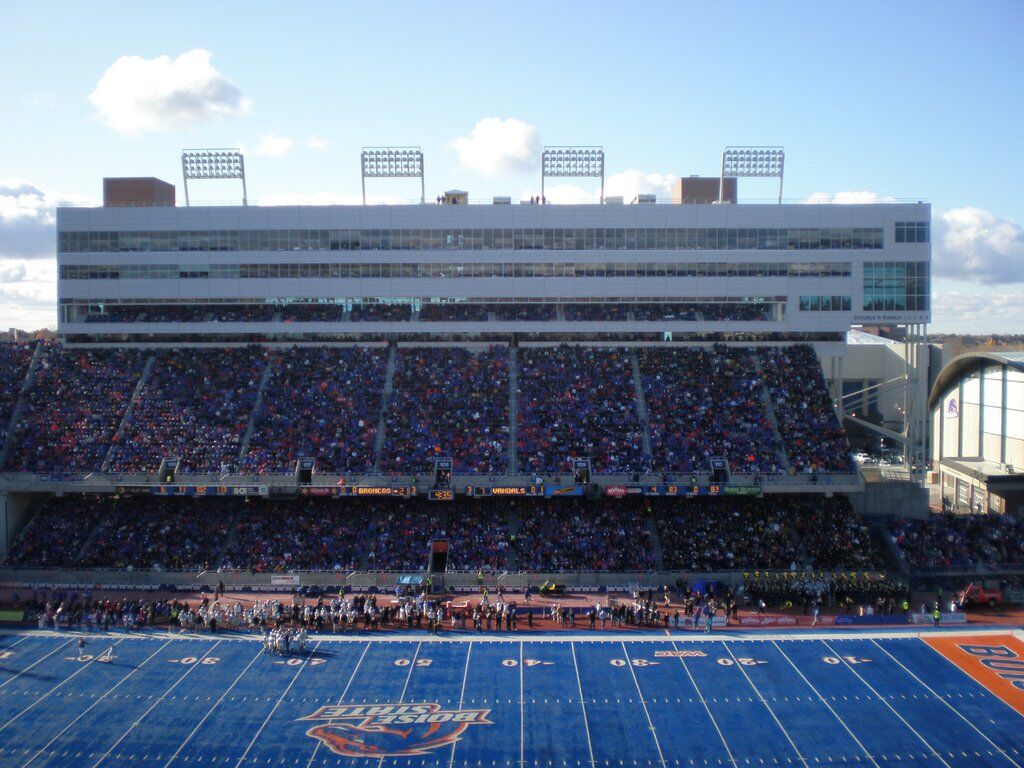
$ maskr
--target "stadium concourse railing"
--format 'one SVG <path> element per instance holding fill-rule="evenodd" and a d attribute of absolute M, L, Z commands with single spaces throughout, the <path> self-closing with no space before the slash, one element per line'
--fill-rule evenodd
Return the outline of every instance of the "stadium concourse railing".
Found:
<path fill-rule="evenodd" d="M 36 588 L 71 590 L 148 590 L 212 591 L 221 581 L 228 590 L 246 590 L 281 593 L 305 586 L 333 590 L 343 587 L 353 591 L 389 590 L 397 586 L 401 577 L 428 575 L 422 571 L 291 571 L 257 572 L 242 570 L 190 571 L 34 568 L 27 566 L 2 566 L 0 570 L 0 589 Z M 675 585 L 677 581 L 713 581 L 735 587 L 743 583 L 743 571 L 720 571 L 697 573 L 686 571 L 540 571 L 522 572 L 486 572 L 481 583 L 493 591 L 500 585 L 507 589 L 520 591 L 529 586 L 535 588 L 549 581 L 576 592 L 626 591 L 639 586 L 658 588 Z M 434 582 L 457 592 L 477 591 L 481 585 L 477 571 L 456 571 L 433 575 Z"/>
<path fill-rule="evenodd" d="M 195 474 L 179 473 L 172 485 L 256 489 L 256 492 L 241 495 L 281 495 L 296 494 L 303 488 L 331 488 L 345 485 L 372 487 L 414 487 L 421 493 L 434 486 L 433 474 L 407 475 L 315 475 L 311 484 L 300 485 L 293 473 L 252 475 L 236 474 Z M 123 488 L 157 487 L 162 484 L 157 474 L 71 473 L 62 472 L 42 473 L 0 472 L 0 492 L 49 492 L 116 493 Z M 763 492 L 784 493 L 855 493 L 864 490 L 864 481 L 860 473 L 819 473 L 788 475 L 753 475 L 733 474 L 726 486 L 759 487 Z M 450 487 L 460 494 L 466 487 L 523 487 L 537 484 L 538 477 L 546 487 L 563 487 L 573 483 L 571 473 L 539 475 L 521 474 L 453 475 Z M 591 485 L 602 492 L 609 487 L 649 486 L 670 484 L 685 485 L 694 477 L 701 486 L 711 484 L 707 473 L 686 474 L 660 473 L 591 475 Z"/>

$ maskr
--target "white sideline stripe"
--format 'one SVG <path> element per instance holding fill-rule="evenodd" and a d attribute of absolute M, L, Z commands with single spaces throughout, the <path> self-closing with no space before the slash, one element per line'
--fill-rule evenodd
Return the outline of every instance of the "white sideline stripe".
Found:
<path fill-rule="evenodd" d="M 459 702 L 459 709 L 461 710 L 463 706 L 470 662 L 470 658 L 473 646 L 472 641 L 467 648 L 466 662 L 463 676 Z M 458 740 L 452 742 L 451 754 L 449 762 L 449 768 L 453 766 L 455 757 L 455 753 L 458 742 Z"/>
<path fill-rule="evenodd" d="M 294 684 L 303 670 L 307 667 L 309 662 L 313 657 L 320 644 L 319 641 L 313 648 L 310 653 L 299 667 L 295 674 L 285 689 L 280 695 L 272 708 L 252 738 L 242 755 L 238 760 L 236 764 L 236 768 L 240 768 L 245 761 L 249 753 L 268 723 L 275 713 L 283 700 Z"/>
<path fill-rule="evenodd" d="M 871 641 L 915 680 L 980 735 L 998 752 L 1004 756 L 1007 760 L 1017 768 L 1021 768 L 1020 764 L 1013 759 L 1001 748 L 996 744 L 972 722 L 968 719 L 954 707 L 943 697 L 938 694 L 900 661 L 875 641 Z"/>
<path fill-rule="evenodd" d="M 720 728 L 703 694 L 697 685 L 695 680 L 692 674 L 686 665 L 685 660 L 682 656 L 677 656 L 691 682 L 713 725 L 725 749 L 731 764 L 738 765 L 737 761 L 731 751 L 723 733 Z M 678 652 L 678 648 L 674 640 L 672 643 L 673 650 Z"/>
<path fill-rule="evenodd" d="M 627 664 L 633 677 L 648 724 L 658 752 L 660 762 L 663 768 L 667 768 L 667 766 L 653 722 L 650 716 L 648 708 L 634 668 L 624 641 L 621 646 L 626 657 Z"/>
<path fill-rule="evenodd" d="M 263 653 L 262 646 L 257 653 L 221 695 L 178 747 L 165 764 L 163 768 L 168 768 L 215 710 L 223 701 L 241 678 Z"/>
<path fill-rule="evenodd" d="M 173 690 L 195 669 L 199 667 L 203 659 L 207 658 L 211 652 L 221 644 L 219 640 L 205 652 L 196 662 L 189 666 L 184 673 L 140 716 L 134 721 L 131 725 L 100 757 L 92 767 L 97 768 L 132 731 L 162 702 L 169 693 Z M 169 639 L 162 648 L 171 642 Z"/>
<path fill-rule="evenodd" d="M 723 643 L 724 648 L 729 654 L 733 661 L 733 665 L 740 670 L 747 682 L 753 690 L 785 737 L 797 756 L 798 760 L 806 766 L 808 762 L 766 700 L 752 680 L 743 665 L 739 663 L 732 650 L 728 645 Z"/>
<path fill-rule="evenodd" d="M 865 756 L 876 768 L 880 768 L 877 762 L 854 733 L 828 702 L 782 649 L 773 640 L 773 645 L 777 648 L 779 652 L 832 714 L 848 734 L 863 752 Z"/>
<path fill-rule="evenodd" d="M 525 697 L 524 674 L 524 642 L 519 642 L 519 665 L 520 687 L 520 759 L 519 761 L 521 768 L 525 765 Z"/>
<path fill-rule="evenodd" d="M 56 690 L 69 681 L 89 668 L 102 654 L 96 656 L 84 663 L 74 672 L 67 676 L 34 702 L 26 708 L 22 710 L 0 727 L 0 731 L 4 730 L 11 724 L 23 715 L 37 706 L 50 696 Z M 111 646 L 111 649 L 122 641 L 119 640 Z"/>
<path fill-rule="evenodd" d="M 843 656 L 838 654 L 827 642 L 823 643 L 833 656 L 840 659 L 843 665 L 858 678 L 864 686 L 873 693 L 875 697 L 885 705 L 932 753 L 947 768 L 953 768 L 932 745 L 917 731 L 910 725 L 908 721 L 857 672 L 846 660 Z"/>
<path fill-rule="evenodd" d="M 343 702 L 363 660 L 371 644 L 367 642 L 364 647 L 363 650 L 337 703 L 338 706 Z M 310 768 L 322 743 L 319 739 L 318 739 L 313 751 L 305 767 Z"/>
<path fill-rule="evenodd" d="M 585 634 L 574 633 L 535 635 L 531 632 L 478 635 L 474 633 L 458 634 L 450 633 L 440 637 L 431 637 L 431 642 L 507 643 L 514 642 L 547 643 L 573 642 L 577 643 L 666 642 L 711 643 L 735 641 L 830 641 L 838 639 L 887 639 L 918 638 L 924 636 L 954 637 L 962 636 L 1012 635 L 1024 641 L 1024 630 L 1010 626 L 969 629 L 943 629 L 923 632 L 919 629 L 890 628 L 886 631 L 854 629 L 843 629 L 830 631 L 776 632 L 772 630 L 696 633 L 691 630 L 655 633 L 635 631 L 626 631 Z M 371 641 L 379 643 L 397 642 L 405 643 L 422 641 L 427 633 L 410 634 L 388 630 L 378 633 L 366 633 L 342 635 L 319 634 L 314 637 L 319 642 L 355 643 Z M 123 639 L 166 640 L 167 634 L 158 630 L 154 632 L 142 631 L 127 631 L 100 635 L 76 632 L 73 636 L 83 636 L 92 638 L 119 637 Z M 260 642 L 259 633 L 235 632 L 229 630 L 216 635 L 225 643 Z M 210 633 L 176 633 L 171 640 L 211 640 Z M 54 632 L 35 630 L 13 631 L 0 630 L 0 634 L 26 634 L 30 637 L 54 637 Z"/>
<path fill-rule="evenodd" d="M 19 672 L 0 684 L 0 688 L 1 688 L 19 677 L 33 668 L 45 660 L 65 647 L 71 642 L 70 638 L 69 640 L 43 656 Z M 27 637 L 23 639 L 29 639 Z"/>
<path fill-rule="evenodd" d="M 584 696 L 582 690 L 581 678 L 580 678 L 574 643 L 570 643 L 570 647 L 574 665 L 580 698 L 586 734 L 591 766 L 596 766 L 593 752 L 588 720 Z"/>
<path fill-rule="evenodd" d="M 166 647 L 168 643 L 165 642 L 139 665 L 133 669 L 99 697 L 87 708 L 80 713 L 49 741 L 21 766 L 25 768 L 33 762 L 83 717 L 102 702 L 108 695 L 145 666 L 150 660 Z"/>

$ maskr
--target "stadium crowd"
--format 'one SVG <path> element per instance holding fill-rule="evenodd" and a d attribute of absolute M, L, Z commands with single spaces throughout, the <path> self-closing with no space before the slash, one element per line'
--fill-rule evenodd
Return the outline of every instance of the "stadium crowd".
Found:
<path fill-rule="evenodd" d="M 398 349 L 392 391 L 388 399 L 385 415 L 386 430 L 381 460 L 381 470 L 390 473 L 408 473 L 432 471 L 434 458 L 451 457 L 456 471 L 487 474 L 505 471 L 508 462 L 509 402 L 508 348 L 495 346 L 485 350 L 471 350 L 448 347 Z"/>
<path fill-rule="evenodd" d="M 777 432 L 769 421 L 763 397 L 763 387 L 749 350 L 717 346 L 709 350 L 646 348 L 638 352 L 644 391 L 649 417 L 654 465 L 663 470 L 689 473 L 708 471 L 710 458 L 718 456 L 727 457 L 732 473 L 757 474 L 777 474 L 783 471 Z"/>
<path fill-rule="evenodd" d="M 33 472 L 69 472 L 98 470 L 103 464 L 115 433 L 129 403 L 145 363 L 145 354 L 131 350 L 107 350 L 65 349 L 48 344 L 42 350 L 32 385 L 22 399 L 23 412 L 9 439 L 9 451 L 5 466 L 9 470 Z"/>
<path fill-rule="evenodd" d="M 541 514 L 527 512 L 519 515 L 519 529 L 515 537 L 518 567 L 527 570 L 610 570 L 617 571 L 648 570 L 655 566 L 649 531 L 640 508 L 613 501 L 600 502 L 564 499 L 561 504 L 552 504 Z"/>
<path fill-rule="evenodd" d="M 1013 515 L 968 515 L 932 514 L 928 519 L 896 518 L 890 522 L 890 534 L 909 566 L 915 569 L 940 569 L 950 567 L 973 567 L 1024 563 L 1024 518 Z"/>
<path fill-rule="evenodd" d="M 488 305 L 464 303 L 450 303 L 446 304 L 424 304 L 419 311 L 418 320 L 425 321 L 483 322 L 488 320 Z"/>
<path fill-rule="evenodd" d="M 179 471 L 186 473 L 220 472 L 236 464 L 251 414 L 257 398 L 260 380 L 267 362 L 267 351 L 258 347 L 216 349 L 206 348 L 181 349 L 159 353 L 125 424 L 123 434 L 114 437 L 109 462 L 112 472 L 156 473 L 163 457 L 180 457 Z"/>
<path fill-rule="evenodd" d="M 814 349 L 809 345 L 795 345 L 784 348 L 767 349 L 760 352 L 762 367 L 790 464 L 794 472 L 855 472 L 845 432 L 837 417 Z"/>
<path fill-rule="evenodd" d="M 262 395 L 262 403 L 242 464 L 243 472 L 253 474 L 293 473 L 296 459 L 315 456 L 317 472 L 325 473 L 367 472 L 373 467 L 376 435 L 383 391 L 387 352 L 381 348 L 295 347 L 280 353 L 271 360 L 272 369 Z"/>
<path fill-rule="evenodd" d="M 519 374 L 517 451 L 519 470 L 533 473 L 564 472 L 569 471 L 571 457 L 590 457 L 593 471 L 600 474 L 637 472 L 645 464 L 630 353 L 622 348 L 592 348 L 565 345 L 557 347 L 521 347 L 518 356 Z"/>
<path fill-rule="evenodd" d="M 6 438 L 9 423 L 16 407 L 17 401 L 25 381 L 36 346 L 32 343 L 0 343 L 0 447 L 2 447 Z"/>

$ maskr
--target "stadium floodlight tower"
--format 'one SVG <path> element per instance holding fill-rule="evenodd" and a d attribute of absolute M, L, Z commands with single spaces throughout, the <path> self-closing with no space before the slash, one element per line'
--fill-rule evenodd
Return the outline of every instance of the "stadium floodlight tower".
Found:
<path fill-rule="evenodd" d="M 601 178 L 600 199 L 603 204 L 604 196 L 605 166 L 605 154 L 602 147 L 586 146 L 544 146 L 542 153 L 542 175 L 541 198 L 545 202 L 545 179 L 549 177 L 577 178 L 594 177 Z"/>
<path fill-rule="evenodd" d="M 186 202 L 186 206 L 190 206 L 188 180 L 240 179 L 242 183 L 242 205 L 247 206 L 247 194 L 243 154 L 236 148 L 223 148 L 219 149 L 186 149 L 182 151 L 181 159 Z"/>
<path fill-rule="evenodd" d="M 778 204 L 782 203 L 784 160 L 784 149 L 780 147 L 756 146 L 727 146 L 723 152 L 718 203 L 723 202 L 724 190 L 724 178 L 729 177 L 775 177 L 779 178 L 778 195 Z"/>
<path fill-rule="evenodd" d="M 361 154 L 362 197 L 364 207 L 366 203 L 366 189 L 365 184 L 367 178 L 419 178 L 421 182 L 421 204 L 425 203 L 424 158 L 420 147 L 363 147 Z"/>

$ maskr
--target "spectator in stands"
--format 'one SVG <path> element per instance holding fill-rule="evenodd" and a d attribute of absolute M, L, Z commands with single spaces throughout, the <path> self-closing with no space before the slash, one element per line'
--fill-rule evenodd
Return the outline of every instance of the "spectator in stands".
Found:
<path fill-rule="evenodd" d="M 272 369 L 263 392 L 260 409 L 242 466 L 245 473 L 293 473 L 296 459 L 306 457 L 315 459 L 317 473 L 366 473 L 373 467 L 376 435 L 383 392 L 387 352 L 378 348 L 296 347 L 278 354 L 271 361 Z"/>
<path fill-rule="evenodd" d="M 856 472 L 852 459 L 845 431 L 839 422 L 831 396 L 828 391 L 817 355 L 811 345 L 795 345 L 787 347 L 761 350 L 760 357 L 786 453 L 793 471 L 799 473 L 822 472 L 852 473 Z"/>
<path fill-rule="evenodd" d="M 123 435 L 114 438 L 109 465 L 113 471 L 155 473 L 164 457 L 180 457 L 179 471 L 183 473 L 214 473 L 237 462 L 267 360 L 267 350 L 257 347 L 215 349 L 207 348 L 178 349 L 159 353 L 125 424 Z"/>
<path fill-rule="evenodd" d="M 34 472 L 98 471 L 103 464 L 112 439 L 125 413 L 143 369 L 145 358 L 139 351 L 107 349 L 69 349 L 47 344 L 41 353 L 33 384 L 23 400 L 24 409 L 14 433 L 5 468 L 10 470 Z"/>
<path fill-rule="evenodd" d="M 645 464 L 630 353 L 619 348 L 591 348 L 564 345 L 559 347 L 532 347 L 519 349 L 518 460 L 520 470 L 536 473 L 556 473 L 569 471 L 571 457 L 590 457 L 594 473 L 605 474 L 638 472 Z"/>
<path fill-rule="evenodd" d="M 486 474 L 504 472 L 507 466 L 509 421 L 508 351 L 506 347 L 472 350 L 445 347 L 398 349 L 393 386 L 385 416 L 385 439 L 380 468 L 389 473 L 419 473 L 433 471 L 434 458 L 449 457 L 453 459 L 455 472 Z"/>
<path fill-rule="evenodd" d="M 781 448 L 777 434 L 767 415 L 764 388 L 749 350 L 717 346 L 710 350 L 650 348 L 639 351 L 640 366 L 649 416 L 654 466 L 662 471 L 694 473 L 709 471 L 711 457 L 726 457 L 731 473 L 756 474 L 778 474 L 782 472 Z"/>

